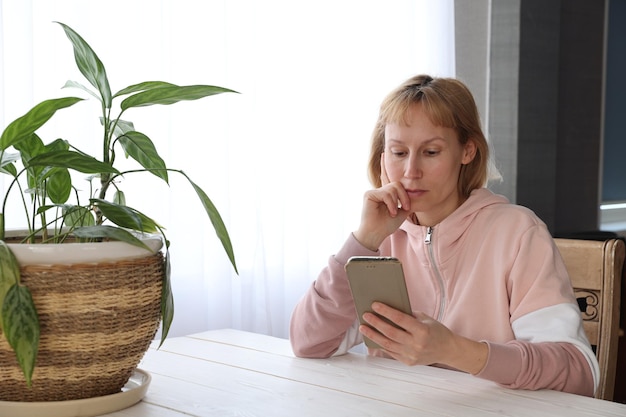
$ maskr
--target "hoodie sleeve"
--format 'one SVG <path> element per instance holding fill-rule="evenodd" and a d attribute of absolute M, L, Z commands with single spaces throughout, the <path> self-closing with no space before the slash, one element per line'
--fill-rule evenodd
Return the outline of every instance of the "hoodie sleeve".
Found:
<path fill-rule="evenodd" d="M 593 396 L 597 385 L 599 371 L 596 359 L 586 339 L 582 325 L 577 319 L 580 314 L 572 304 L 561 304 L 536 311 L 520 318 L 512 324 L 516 335 L 516 340 L 502 344 L 488 342 L 489 356 L 486 365 L 477 376 L 500 384 L 508 388 L 537 389 L 552 389 L 582 395 Z"/>
<path fill-rule="evenodd" d="M 295 355 L 301 357 L 312 357 L 316 358 L 327 357 L 337 353 L 341 345 L 342 351 L 346 351 L 359 341 L 358 332 L 354 332 L 357 317 L 345 269 L 345 265 L 350 257 L 359 255 L 376 256 L 379 252 L 374 252 L 362 246 L 351 234 L 344 245 L 336 255 L 330 257 L 328 266 L 324 268 L 316 280 L 298 303 L 293 311 L 290 323 L 290 341 Z"/>
<path fill-rule="evenodd" d="M 592 396 L 598 384 L 599 367 L 583 328 L 582 319 L 564 263 L 550 235 L 542 224 L 537 224 L 521 236 L 515 262 L 509 273 L 507 286 L 509 290 L 511 326 L 516 339 L 506 343 L 489 343 L 489 358 L 479 377 L 489 379 L 510 388 L 535 389 L 551 389 Z"/>

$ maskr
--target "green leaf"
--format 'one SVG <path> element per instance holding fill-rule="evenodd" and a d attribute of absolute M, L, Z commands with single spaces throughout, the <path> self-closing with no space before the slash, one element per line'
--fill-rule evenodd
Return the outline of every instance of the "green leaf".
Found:
<path fill-rule="evenodd" d="M 43 142 L 35 132 L 30 137 L 15 144 L 14 146 L 20 153 L 23 165 L 27 168 L 27 184 L 30 189 L 34 189 L 39 188 L 37 182 L 45 168 L 46 167 L 28 167 L 28 162 L 33 156 L 47 152 L 46 151 L 46 147 Z"/>
<path fill-rule="evenodd" d="M 63 204 L 68 200 L 71 194 L 72 184 L 70 173 L 67 169 L 56 169 L 52 175 L 48 179 L 46 187 L 46 192 L 51 201 L 56 204 Z"/>
<path fill-rule="evenodd" d="M 69 150 L 69 143 L 62 139 L 58 139 L 46 145 L 43 142 L 35 132 L 29 138 L 25 139 L 14 145 L 21 155 L 23 164 L 27 169 L 28 186 L 33 189 L 40 189 L 44 180 L 55 172 L 48 166 L 29 166 L 29 162 L 34 156 L 45 154 L 52 151 L 65 150 Z"/>
<path fill-rule="evenodd" d="M 116 119 L 110 122 L 110 123 L 113 128 L 114 125 L 114 132 L 116 136 L 120 136 L 127 132 L 133 131 L 135 130 L 134 126 L 132 122 L 119 119 Z M 101 123 L 103 123 L 103 119 L 101 117 Z"/>
<path fill-rule="evenodd" d="M 22 163 L 26 166 L 31 158 L 36 155 L 41 154 L 46 152 L 46 146 L 36 133 L 33 133 L 29 138 L 21 141 L 15 144 L 14 148 L 20 152 Z"/>
<path fill-rule="evenodd" d="M 38 215 L 43 213 L 51 209 L 57 208 L 59 206 L 55 205 L 42 205 L 37 208 L 36 213 Z"/>
<path fill-rule="evenodd" d="M 72 233 L 77 237 L 83 239 L 94 239 L 107 238 L 128 243 L 151 251 L 149 247 L 134 235 L 128 231 L 114 226 L 102 225 L 97 225 L 95 226 L 91 226 L 76 228 Z"/>
<path fill-rule="evenodd" d="M 63 23 L 56 22 L 62 26 L 68 38 L 72 43 L 74 50 L 75 61 L 80 71 L 90 83 L 94 87 L 99 91 L 103 103 L 106 108 L 111 108 L 112 102 L 111 92 L 105 68 L 103 64 L 93 50 L 85 40 L 71 28 Z"/>
<path fill-rule="evenodd" d="M 4 167 L 4 166 L 15 162 L 16 161 L 20 159 L 20 153 L 11 153 L 2 151 L 1 156 L 0 162 L 0 166 Z"/>
<path fill-rule="evenodd" d="M 170 86 L 152 89 L 135 94 L 123 100 L 121 104 L 122 111 L 134 107 L 148 106 L 157 104 L 164 105 L 170 105 L 182 100 L 196 100 L 208 96 L 229 92 L 237 93 L 235 91 L 217 86 L 201 85 L 194 85 L 190 86 Z"/>
<path fill-rule="evenodd" d="M 174 301 L 171 286 L 171 268 L 169 250 L 167 250 L 165 255 L 164 264 L 165 272 L 163 278 L 162 288 L 161 309 L 162 330 L 159 348 L 167 338 L 174 314 Z"/>
<path fill-rule="evenodd" d="M 234 253 L 228 232 L 218 211 L 206 193 L 197 185 L 187 177 L 187 178 L 193 187 L 201 201 L 212 223 L 216 233 L 222 244 L 236 272 L 238 273 L 235 260 Z"/>
<path fill-rule="evenodd" d="M 155 233 L 159 232 L 159 225 L 152 219 L 138 211 L 130 207 L 113 203 L 99 199 L 91 199 L 90 202 L 101 211 L 104 216 L 110 221 L 119 226 L 124 228 L 146 233 Z"/>
<path fill-rule="evenodd" d="M 20 153 L 16 153 L 2 152 L 1 156 L 0 165 L 2 167 L 11 164 L 20 159 Z"/>
<path fill-rule="evenodd" d="M 14 146 L 21 153 L 22 162 L 25 167 L 29 167 L 29 172 L 31 176 L 38 177 L 47 167 L 40 164 L 35 167 L 29 166 L 29 162 L 33 157 L 56 151 L 69 151 L 70 146 L 68 141 L 61 139 L 57 139 L 46 145 L 42 141 L 37 134 L 33 133 L 28 140 L 23 140 Z"/>
<path fill-rule="evenodd" d="M 65 205 L 63 210 L 63 214 L 64 222 L 68 227 L 73 228 L 83 227 L 90 226 L 95 226 L 95 220 L 90 210 L 82 206 Z"/>
<path fill-rule="evenodd" d="M 61 139 L 57 139 L 52 142 L 44 146 L 44 148 L 45 152 L 54 151 L 62 151 L 62 150 L 66 151 L 70 149 L 70 145 L 68 141 Z"/>
<path fill-rule="evenodd" d="M 125 195 L 123 191 L 118 189 L 118 190 L 115 191 L 113 198 L 113 203 L 117 204 L 118 205 L 126 206 L 126 200 Z"/>
<path fill-rule="evenodd" d="M 29 137 L 52 117 L 57 110 L 71 106 L 83 99 L 74 97 L 61 98 L 46 100 L 36 105 L 24 115 L 9 124 L 0 137 L 0 150 L 4 150 L 18 143 L 24 139 Z"/>
<path fill-rule="evenodd" d="M 162 179 L 167 183 L 168 181 L 168 175 L 165 163 L 158 153 L 153 143 L 145 134 L 136 131 L 132 131 L 126 133 L 118 138 L 119 141 L 127 155 L 132 158 L 149 171 L 156 176 Z"/>
<path fill-rule="evenodd" d="M 30 290 L 24 286 L 14 284 L 7 293 L 2 304 L 2 319 L 6 340 L 15 352 L 19 364 L 26 379 L 27 385 L 31 386 L 33 373 L 35 365 L 39 344 L 40 331 L 37 313 Z"/>
<path fill-rule="evenodd" d="M 17 170 L 14 163 L 20 159 L 20 153 L 11 153 L 0 151 L 0 172 L 10 175 L 14 177 L 17 176 Z"/>
<path fill-rule="evenodd" d="M 96 98 L 98 101 L 102 102 L 102 98 L 97 94 L 93 91 L 87 87 L 77 82 L 73 81 L 67 81 L 63 88 L 77 88 L 82 90 L 86 92 Z"/>
<path fill-rule="evenodd" d="M 12 164 L 8 164 L 10 165 L 5 165 L 1 167 L 0 168 L 0 173 L 4 173 L 12 176 L 13 177 L 17 177 L 17 168 Z"/>
<path fill-rule="evenodd" d="M 0 308 L 10 287 L 20 282 L 20 271 L 19 264 L 17 260 L 7 244 L 6 244 L 4 240 L 0 240 Z M 2 333 L 2 318 L 1 307 L 0 310 L 0 333 Z"/>
<path fill-rule="evenodd" d="M 28 163 L 28 167 L 37 166 L 46 166 L 72 169 L 84 173 L 112 173 L 119 174 L 119 171 L 110 165 L 87 155 L 73 151 L 68 151 L 60 150 L 58 151 L 53 151 L 38 155 L 32 158 Z"/>
<path fill-rule="evenodd" d="M 114 98 L 123 95 L 125 95 L 141 91 L 144 91 L 156 88 L 160 88 L 164 87 L 175 86 L 175 85 L 167 82 L 157 81 L 150 81 L 144 82 L 138 84 L 132 85 L 121 90 L 114 95 Z"/>

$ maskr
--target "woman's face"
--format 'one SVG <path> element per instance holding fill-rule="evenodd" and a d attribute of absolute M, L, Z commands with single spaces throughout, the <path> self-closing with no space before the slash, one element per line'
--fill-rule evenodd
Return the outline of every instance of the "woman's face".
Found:
<path fill-rule="evenodd" d="M 384 166 L 389 182 L 399 182 L 407 192 L 411 200 L 411 211 L 416 213 L 419 223 L 426 226 L 432 226 L 439 223 L 462 204 L 457 186 L 461 166 L 470 162 L 474 157 L 476 149 L 471 139 L 466 145 L 461 145 L 454 129 L 433 125 L 422 109 L 422 105 L 418 104 L 410 108 L 407 120 L 408 124 L 388 123 L 385 128 Z"/>

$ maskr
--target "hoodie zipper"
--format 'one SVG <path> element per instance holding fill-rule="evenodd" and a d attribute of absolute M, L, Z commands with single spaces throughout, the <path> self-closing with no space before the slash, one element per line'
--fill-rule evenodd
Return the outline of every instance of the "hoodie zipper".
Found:
<path fill-rule="evenodd" d="M 438 314 L 437 321 L 441 321 L 442 320 L 446 305 L 446 294 L 444 282 L 442 278 L 438 267 L 436 262 L 435 262 L 432 243 L 432 237 L 434 228 L 430 226 L 427 229 L 427 233 L 424 242 L 427 248 L 428 253 L 430 261 L 432 267 L 438 283 L 440 290 L 440 306 Z"/>

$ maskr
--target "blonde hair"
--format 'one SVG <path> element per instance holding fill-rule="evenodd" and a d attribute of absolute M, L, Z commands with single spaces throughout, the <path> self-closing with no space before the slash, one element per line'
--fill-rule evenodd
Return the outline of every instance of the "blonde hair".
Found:
<path fill-rule="evenodd" d="M 468 164 L 462 166 L 458 181 L 458 190 L 460 195 L 466 199 L 474 189 L 485 187 L 488 179 L 489 161 L 489 145 L 482 131 L 478 110 L 471 92 L 461 81 L 451 78 L 434 78 L 428 75 L 419 75 L 409 79 L 389 94 L 383 101 L 380 107 L 379 116 L 372 135 L 370 157 L 368 165 L 369 180 L 376 187 L 381 187 L 381 156 L 385 147 L 385 126 L 389 123 L 407 123 L 408 110 L 415 104 L 420 103 L 432 123 L 438 126 L 454 129 L 458 136 L 460 144 L 465 145 L 469 140 L 473 141 L 476 147 L 476 153 L 474 159 Z"/>

